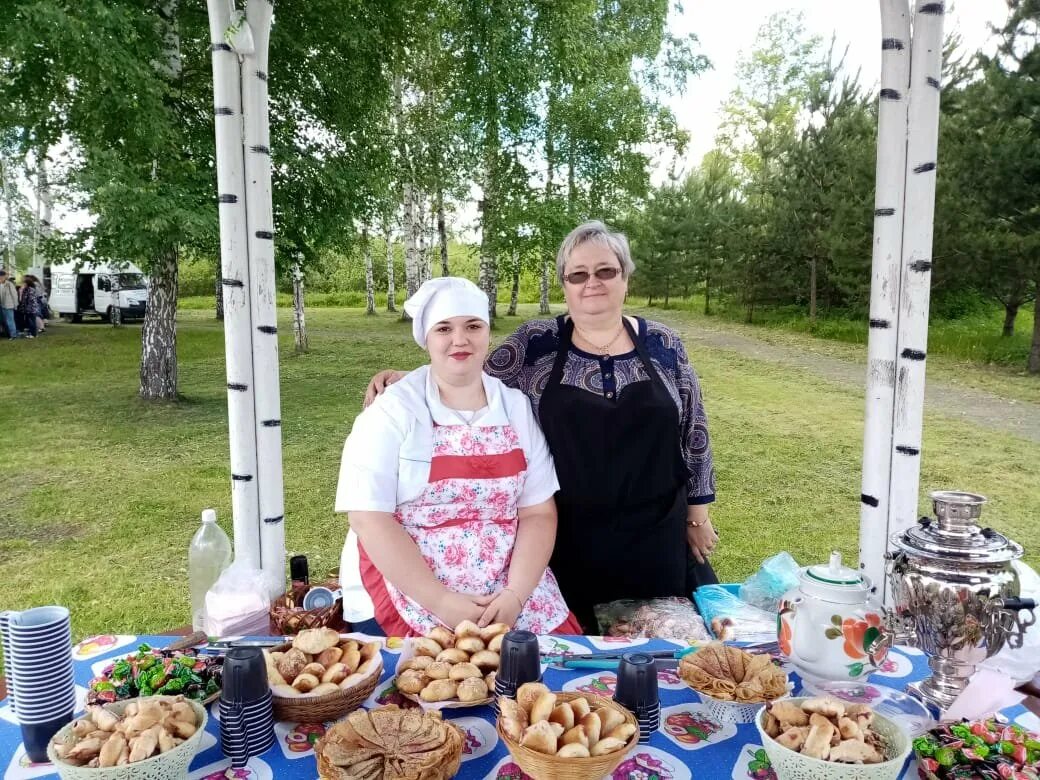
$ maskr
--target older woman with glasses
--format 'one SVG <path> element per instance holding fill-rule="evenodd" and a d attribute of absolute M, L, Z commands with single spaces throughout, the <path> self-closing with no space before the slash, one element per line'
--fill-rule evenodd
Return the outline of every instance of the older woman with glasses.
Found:
<path fill-rule="evenodd" d="M 618 599 L 689 595 L 698 585 L 718 582 L 707 560 L 718 540 L 706 508 L 715 498 L 715 480 L 706 419 L 698 381 L 678 334 L 660 323 L 624 314 L 623 307 L 634 266 L 626 238 L 594 220 L 578 227 L 565 238 L 557 255 L 557 267 L 569 313 L 551 319 L 525 322 L 488 356 L 484 371 L 529 396 L 555 462 L 560 488 L 557 495 L 558 529 L 551 564 L 566 601 L 587 633 L 597 633 L 594 605 Z M 384 371 L 373 379 L 366 402 L 403 374 Z"/>

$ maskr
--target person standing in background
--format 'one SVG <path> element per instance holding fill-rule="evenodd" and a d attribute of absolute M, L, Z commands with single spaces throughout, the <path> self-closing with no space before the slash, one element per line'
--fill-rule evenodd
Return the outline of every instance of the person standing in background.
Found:
<path fill-rule="evenodd" d="M 0 269 L 0 314 L 9 339 L 14 339 L 18 337 L 18 332 L 15 322 L 15 311 L 18 305 L 18 292 L 15 285 L 8 276 L 6 269 Z"/>

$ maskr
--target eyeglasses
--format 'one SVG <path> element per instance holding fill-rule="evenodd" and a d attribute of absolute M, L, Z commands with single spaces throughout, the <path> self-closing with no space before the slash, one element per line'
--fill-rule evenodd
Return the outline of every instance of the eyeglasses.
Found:
<path fill-rule="evenodd" d="M 577 271 L 563 276 L 564 281 L 576 286 L 585 284 L 591 276 L 589 272 L 585 271 Z M 608 281 L 613 279 L 621 273 L 620 267 L 605 267 L 597 269 L 594 273 L 595 277 L 602 281 Z"/>

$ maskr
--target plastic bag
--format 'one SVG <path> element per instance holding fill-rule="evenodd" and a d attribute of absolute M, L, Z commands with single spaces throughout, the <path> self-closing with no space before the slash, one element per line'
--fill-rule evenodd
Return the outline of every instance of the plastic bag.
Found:
<path fill-rule="evenodd" d="M 270 631 L 269 618 L 270 601 L 267 581 L 262 571 L 240 561 L 236 561 L 221 573 L 217 581 L 206 594 L 206 608 L 205 631 L 210 636 L 268 635 Z"/>
<path fill-rule="evenodd" d="M 707 622 L 716 638 L 726 641 L 760 642 L 773 641 L 777 638 L 777 612 L 768 612 L 745 602 L 720 585 L 706 585 L 698 588 L 695 594 L 697 606 L 703 618 Z"/>
<path fill-rule="evenodd" d="M 682 597 L 665 597 L 646 600 L 620 600 L 595 606 L 594 611 L 602 636 L 634 638 L 654 637 L 685 642 L 710 638 L 703 620 L 690 600 Z"/>
<path fill-rule="evenodd" d="M 783 551 L 765 560 L 757 571 L 741 585 L 739 595 L 741 599 L 751 605 L 770 612 L 775 612 L 778 608 L 779 602 L 785 593 L 799 584 L 799 566 L 795 559 L 787 552 Z"/>
<path fill-rule="evenodd" d="M 1011 648 L 1006 644 L 999 653 L 985 661 L 981 666 L 999 671 L 1014 680 L 1016 684 L 1023 684 L 1033 679 L 1040 671 L 1040 605 L 1035 612 L 1035 622 L 1027 628 L 1021 648 Z M 1030 567 L 1019 560 L 1012 563 L 1018 574 L 1020 582 L 1020 597 L 1033 599 L 1040 604 L 1040 575 Z M 1019 613 L 1025 620 L 1029 620 L 1025 613 Z"/>

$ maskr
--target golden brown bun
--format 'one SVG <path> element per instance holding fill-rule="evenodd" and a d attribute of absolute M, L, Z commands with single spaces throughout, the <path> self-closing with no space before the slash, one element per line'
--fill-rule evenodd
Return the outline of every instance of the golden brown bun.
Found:
<path fill-rule="evenodd" d="M 311 674 L 321 679 L 327 669 L 323 665 L 313 662 L 309 663 L 301 670 L 301 674 Z"/>
<path fill-rule="evenodd" d="M 453 681 L 445 679 L 439 679 L 431 682 L 422 690 L 420 696 L 424 701 L 431 702 L 446 701 L 456 698 L 457 692 L 457 683 Z"/>
<path fill-rule="evenodd" d="M 437 655 L 441 653 L 444 648 L 434 640 L 423 637 L 410 639 L 415 655 L 426 655 L 436 658 Z"/>
<path fill-rule="evenodd" d="M 323 650 L 314 661 L 327 669 L 334 664 L 340 661 L 344 651 L 338 646 Z"/>
<path fill-rule="evenodd" d="M 338 684 L 344 680 L 351 673 L 343 663 L 335 663 L 329 667 L 321 678 L 322 683 L 333 683 Z"/>
<path fill-rule="evenodd" d="M 596 743 L 600 740 L 601 732 L 601 721 L 599 715 L 595 712 L 591 712 L 581 718 L 581 724 L 585 729 L 590 746 Z"/>
<path fill-rule="evenodd" d="M 449 648 L 444 650 L 436 656 L 436 660 L 452 664 L 459 664 L 470 660 L 469 654 L 458 648 Z"/>
<path fill-rule="evenodd" d="M 348 669 L 350 673 L 357 671 L 361 662 L 360 651 L 356 649 L 349 649 L 343 653 L 340 660 Z"/>
<path fill-rule="evenodd" d="M 557 749 L 557 739 L 548 721 L 541 721 L 532 724 L 526 729 L 520 741 L 521 745 L 545 754 L 554 755 Z"/>
<path fill-rule="evenodd" d="M 312 696 L 317 696 L 326 695 L 332 693 L 339 693 L 341 689 L 339 688 L 338 684 L 330 682 L 322 682 L 305 695 Z"/>
<path fill-rule="evenodd" d="M 602 756 L 625 748 L 626 742 L 611 737 L 607 737 L 600 740 L 592 746 L 590 752 L 592 756 Z"/>
<path fill-rule="evenodd" d="M 601 733 L 604 735 L 609 735 L 611 731 L 625 722 L 625 717 L 621 713 L 614 709 L 608 707 L 604 707 L 597 710 L 601 721 Z"/>
<path fill-rule="evenodd" d="M 406 670 L 397 676 L 396 687 L 404 693 L 413 694 L 418 694 L 430 683 L 430 678 L 420 670 Z"/>
<path fill-rule="evenodd" d="M 436 661 L 429 665 L 424 671 L 432 680 L 444 679 L 448 679 L 451 671 L 451 664 L 441 661 Z"/>
<path fill-rule="evenodd" d="M 468 678 L 476 678 L 481 679 L 481 683 L 486 686 L 483 682 L 481 671 L 473 664 L 468 662 L 454 664 L 449 673 L 449 678 L 458 681 L 464 680 Z"/>
<path fill-rule="evenodd" d="M 315 688 L 320 684 L 320 680 L 313 674 L 300 674 L 294 681 L 292 687 L 301 692 L 301 693 L 305 693 Z"/>
<path fill-rule="evenodd" d="M 293 647 L 301 651 L 315 656 L 330 648 L 338 645 L 341 640 L 339 633 L 330 628 L 321 628 L 317 629 L 306 629 L 300 632 L 293 640 Z"/>
<path fill-rule="evenodd" d="M 458 685 L 457 690 L 457 696 L 460 701 L 465 702 L 470 702 L 481 701 L 487 699 L 489 694 L 487 687 L 483 680 L 479 677 L 463 679 Z"/>
<path fill-rule="evenodd" d="M 574 727 L 575 723 L 574 710 L 566 703 L 561 703 L 555 707 L 549 717 L 550 722 L 558 723 L 563 726 L 566 731 Z"/>
<path fill-rule="evenodd" d="M 300 650 L 293 648 L 286 652 L 277 663 L 277 669 L 286 682 L 294 681 L 297 676 L 308 663 L 306 655 Z"/>
<path fill-rule="evenodd" d="M 470 636 L 480 638 L 481 629 L 473 622 L 468 620 L 464 620 L 456 627 L 454 632 L 456 639 L 456 646 L 459 638 Z"/>
<path fill-rule="evenodd" d="M 456 639 L 455 647 L 459 650 L 469 654 L 477 653 L 481 651 L 485 650 L 485 643 L 479 637 L 469 636 L 466 636 Z"/>
<path fill-rule="evenodd" d="M 587 748 L 589 743 L 584 726 L 577 725 L 566 731 L 560 738 L 560 743 L 564 745 L 573 743 L 577 743 L 581 744 Z"/>
<path fill-rule="evenodd" d="M 529 714 L 530 720 L 533 724 L 541 721 L 547 721 L 555 708 L 556 695 L 550 692 L 548 693 L 542 693 L 534 703 Z"/>
<path fill-rule="evenodd" d="M 628 722 L 624 722 L 610 731 L 607 736 L 609 738 L 614 738 L 626 743 L 636 731 L 637 729 L 636 725 Z"/>
<path fill-rule="evenodd" d="M 510 630 L 510 626 L 504 623 L 493 623 L 480 630 L 480 638 L 487 644 L 495 637 L 502 636 Z"/>
<path fill-rule="evenodd" d="M 437 626 L 429 632 L 427 636 L 438 643 L 441 647 L 446 649 L 454 646 L 454 635 L 450 630 L 442 626 Z"/>
<path fill-rule="evenodd" d="M 517 689 L 516 700 L 523 709 L 529 714 L 536 700 L 544 693 L 549 693 L 548 687 L 542 683 L 532 682 L 523 684 Z"/>
<path fill-rule="evenodd" d="M 591 756 L 589 748 L 579 742 L 571 742 L 573 743 L 564 744 L 556 754 L 559 758 L 586 758 Z"/>

